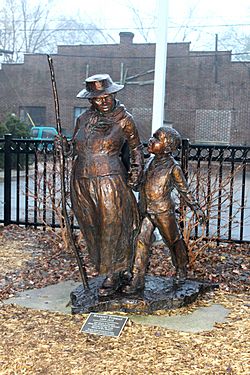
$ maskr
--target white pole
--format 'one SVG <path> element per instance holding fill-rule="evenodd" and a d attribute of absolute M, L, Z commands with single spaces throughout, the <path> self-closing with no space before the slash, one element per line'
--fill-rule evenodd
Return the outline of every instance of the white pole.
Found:
<path fill-rule="evenodd" d="M 161 126 L 163 125 L 164 115 L 164 106 L 166 85 L 165 84 L 166 76 L 167 54 L 167 35 L 168 13 L 168 0 L 158 0 L 158 25 L 156 45 L 155 58 L 155 64 L 154 85 L 153 104 L 152 127 L 152 134 Z"/>

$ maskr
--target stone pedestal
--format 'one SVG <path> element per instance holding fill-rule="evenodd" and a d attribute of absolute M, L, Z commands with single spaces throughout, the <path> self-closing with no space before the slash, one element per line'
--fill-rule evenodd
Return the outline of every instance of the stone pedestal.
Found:
<path fill-rule="evenodd" d="M 136 313 L 140 312 L 144 314 L 150 314 L 158 310 L 166 310 L 179 308 L 187 305 L 193 302 L 203 293 L 218 287 L 217 284 L 196 280 L 187 279 L 185 283 L 179 286 L 175 286 L 172 278 L 153 276 L 147 275 L 145 279 L 145 290 L 141 293 L 130 295 L 126 295 L 120 292 L 108 297 L 98 297 L 98 290 L 102 283 L 104 278 L 102 277 L 96 277 L 89 281 L 90 290 L 84 290 L 82 284 L 70 293 L 72 314 L 93 312 L 118 311 Z"/>

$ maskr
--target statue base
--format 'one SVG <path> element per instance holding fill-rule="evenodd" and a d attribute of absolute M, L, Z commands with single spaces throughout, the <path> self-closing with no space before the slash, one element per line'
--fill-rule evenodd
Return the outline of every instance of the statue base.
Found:
<path fill-rule="evenodd" d="M 100 276 L 94 278 L 89 281 L 89 290 L 85 290 L 83 286 L 81 285 L 71 292 L 70 297 L 72 314 L 111 311 L 117 311 L 133 313 L 138 313 L 150 314 L 158 310 L 165 310 L 176 309 L 187 305 L 195 301 L 200 295 L 213 289 L 218 288 L 218 284 L 195 280 L 188 279 L 182 284 L 178 286 L 174 285 L 173 278 L 147 275 L 145 279 L 145 287 L 143 292 L 129 295 L 120 292 L 108 297 L 98 297 L 98 290 L 102 284 L 104 277 Z"/>

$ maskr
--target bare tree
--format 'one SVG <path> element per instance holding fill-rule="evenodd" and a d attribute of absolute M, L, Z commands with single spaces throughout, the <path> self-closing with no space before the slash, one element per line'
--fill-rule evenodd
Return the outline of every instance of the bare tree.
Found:
<path fill-rule="evenodd" d="M 220 35 L 219 40 L 220 45 L 224 48 L 230 49 L 233 50 L 234 59 L 237 60 L 250 60 L 250 38 L 249 34 L 244 32 L 240 34 L 234 27 L 231 27 L 228 31 L 223 34 Z"/>
<path fill-rule="evenodd" d="M 97 27 L 94 23 L 91 23 L 64 17 L 54 20 L 51 15 L 53 7 L 53 0 L 46 4 L 39 3 L 36 5 L 32 5 L 30 0 L 4 0 L 2 8 L 0 8 L 0 49 L 14 51 L 13 55 L 9 55 L 5 54 L 5 61 L 9 61 L 18 62 L 22 61 L 24 53 L 50 53 L 55 52 L 58 44 L 75 44 L 108 42 L 112 40 L 109 36 L 105 36 L 102 30 Z"/>
<path fill-rule="evenodd" d="M 60 43 L 67 44 L 81 44 L 86 43 L 90 44 L 103 43 L 103 42 L 107 43 L 111 41 L 114 42 L 114 39 L 110 36 L 105 34 L 102 29 L 98 28 L 96 24 L 87 22 L 84 22 L 80 19 L 61 17 L 58 22 L 56 26 L 56 30 L 55 35 L 56 41 L 60 41 Z"/>
<path fill-rule="evenodd" d="M 179 218 L 184 240 L 187 243 L 190 263 L 190 268 L 192 268 L 197 257 L 201 256 L 207 248 L 210 248 L 216 245 L 218 239 L 227 238 L 229 230 L 229 225 L 231 225 L 231 230 L 237 228 L 239 224 L 238 220 L 242 207 L 239 197 L 233 197 L 233 192 L 231 187 L 232 181 L 235 181 L 237 176 L 242 173 L 242 165 L 237 166 L 234 171 L 228 171 L 220 180 L 218 173 L 218 165 L 215 163 L 206 174 L 201 165 L 197 170 L 190 169 L 189 180 L 190 185 L 193 191 L 194 195 L 199 195 L 199 201 L 206 215 L 206 221 L 200 224 L 197 219 L 195 213 L 188 208 L 181 209 Z M 235 193 L 239 187 L 235 183 L 234 189 Z M 197 182 L 199 185 L 199 191 L 197 191 Z M 229 219 L 230 206 L 232 210 Z M 210 192 L 208 193 L 208 186 L 210 186 Z M 218 228 L 218 220 L 220 220 L 220 224 Z"/>
<path fill-rule="evenodd" d="M 128 0 L 127 3 L 127 7 L 131 12 L 133 16 L 133 20 L 135 24 L 135 27 L 137 31 L 141 36 L 142 37 L 144 42 L 150 42 L 150 34 L 152 30 L 154 30 L 156 23 L 156 14 L 152 15 L 152 14 L 148 15 L 142 14 L 141 10 L 136 7 L 134 2 L 130 0 Z M 147 22 L 145 22 L 145 16 L 147 16 Z"/>
<path fill-rule="evenodd" d="M 0 46 L 1 48 L 10 50 L 14 52 L 13 57 L 13 61 L 17 62 L 21 60 L 24 53 L 30 53 L 39 52 L 39 50 L 46 40 L 50 40 L 48 32 L 45 39 L 45 31 L 47 27 L 49 18 L 49 10 L 47 6 L 38 5 L 33 7 L 29 4 L 29 0 L 23 0 L 19 1 L 15 0 L 5 0 L 2 9 L 0 9 L 0 27 L 1 31 Z"/>

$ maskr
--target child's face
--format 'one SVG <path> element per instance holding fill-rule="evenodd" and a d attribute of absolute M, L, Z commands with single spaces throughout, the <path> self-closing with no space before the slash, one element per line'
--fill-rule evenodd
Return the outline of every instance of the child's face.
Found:
<path fill-rule="evenodd" d="M 167 141 L 166 137 L 164 133 L 160 131 L 156 131 L 153 135 L 149 140 L 147 150 L 148 148 L 148 152 L 155 154 L 162 154 L 166 153 L 167 147 Z"/>

